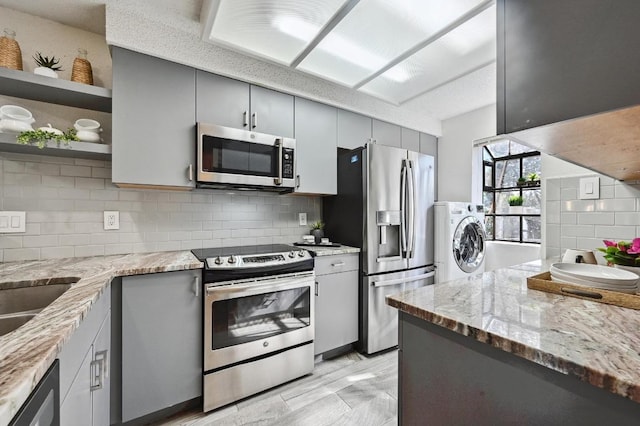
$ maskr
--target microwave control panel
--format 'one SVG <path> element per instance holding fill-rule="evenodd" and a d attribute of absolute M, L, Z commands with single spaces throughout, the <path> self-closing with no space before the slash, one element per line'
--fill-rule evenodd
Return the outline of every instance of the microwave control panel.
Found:
<path fill-rule="evenodd" d="M 294 149 L 288 148 L 284 148 L 282 156 L 283 178 L 290 179 L 294 179 Z"/>

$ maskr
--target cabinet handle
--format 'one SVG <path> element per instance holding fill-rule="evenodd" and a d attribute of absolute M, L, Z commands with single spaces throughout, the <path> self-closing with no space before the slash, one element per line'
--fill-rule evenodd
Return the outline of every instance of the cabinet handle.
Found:
<path fill-rule="evenodd" d="M 318 296 L 319 294 L 319 284 L 316 280 L 315 282 L 315 296 Z"/>
<path fill-rule="evenodd" d="M 340 267 L 345 265 L 345 262 L 344 262 L 340 261 L 342 262 L 332 263 L 331 266 L 334 267 Z"/>
<path fill-rule="evenodd" d="M 199 297 L 200 295 L 200 278 L 197 274 L 196 276 L 194 276 L 193 284 L 194 286 L 193 290 L 195 297 Z"/>
<path fill-rule="evenodd" d="M 299 188 L 300 186 L 300 175 L 296 175 L 296 188 Z"/>
<path fill-rule="evenodd" d="M 248 111 L 244 110 L 246 111 L 243 111 L 243 127 L 249 126 L 248 125 Z"/>
<path fill-rule="evenodd" d="M 193 164 L 189 164 L 188 169 L 188 177 L 189 181 L 193 181 Z"/>
<path fill-rule="evenodd" d="M 90 391 L 92 392 L 103 388 L 104 379 L 108 378 L 108 350 L 104 350 L 96 352 L 93 359 L 90 364 L 91 378 L 90 387 Z"/>
<path fill-rule="evenodd" d="M 257 114 L 255 111 L 252 115 L 252 128 L 256 128 L 257 126 Z"/>

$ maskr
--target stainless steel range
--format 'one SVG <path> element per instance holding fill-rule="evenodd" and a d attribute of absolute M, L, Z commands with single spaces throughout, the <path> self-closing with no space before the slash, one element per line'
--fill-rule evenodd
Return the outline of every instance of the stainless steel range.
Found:
<path fill-rule="evenodd" d="M 203 320 L 204 324 L 203 401 L 204 411 L 211 410 L 309 373 L 313 370 L 314 360 L 314 260 L 308 251 L 285 245 L 259 245 L 193 250 L 194 255 L 205 263 L 203 271 L 204 295 Z"/>

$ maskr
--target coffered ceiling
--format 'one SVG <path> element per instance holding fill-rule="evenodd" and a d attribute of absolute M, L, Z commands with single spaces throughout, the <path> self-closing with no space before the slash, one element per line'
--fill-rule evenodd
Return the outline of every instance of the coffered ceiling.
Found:
<path fill-rule="evenodd" d="M 97 33 L 105 34 L 105 4 L 142 11 L 152 20 L 181 22 L 190 28 L 199 24 L 202 39 L 207 42 L 311 77 L 324 79 L 356 93 L 368 95 L 398 107 L 416 109 L 424 114 L 441 120 L 491 104 L 495 102 L 495 0 L 167 0 L 52 0 L 44 1 L 0 0 L 0 6 L 6 7 Z"/>

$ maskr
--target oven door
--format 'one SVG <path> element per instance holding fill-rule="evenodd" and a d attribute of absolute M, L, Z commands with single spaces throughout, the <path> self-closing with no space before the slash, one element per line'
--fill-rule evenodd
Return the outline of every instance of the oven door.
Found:
<path fill-rule="evenodd" d="M 203 123 L 198 123 L 197 166 L 197 179 L 199 183 L 218 184 L 255 187 L 293 188 L 295 184 L 295 140 L 254 132 Z"/>
<path fill-rule="evenodd" d="M 313 295 L 314 271 L 291 274 L 249 280 L 210 284 L 205 284 L 204 329 L 204 368 L 205 372 L 312 341 L 314 337 L 314 300 Z"/>

